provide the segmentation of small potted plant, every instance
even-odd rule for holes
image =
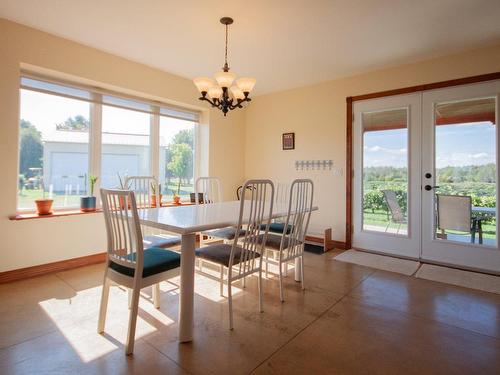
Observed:
[[[151,185],[151,194],[152,192],[151,199],[151,206],[154,207],[161,207],[162,196],[161,191],[161,184],[158,185],[158,195],[157,193],[156,184],[152,182]]]
[[[181,204],[180,200],[181,198],[179,194],[180,194],[180,188],[181,182],[179,177],[178,187],[177,188],[177,192],[174,191],[173,198],[173,200],[174,204],[179,205]]]
[[[128,188],[125,184],[120,174],[117,171],[117,175],[119,182],[119,188],[122,190],[127,190]],[[122,196],[119,197],[120,208],[123,210],[125,209],[125,198]],[[128,204],[128,208],[130,209],[130,201]]]
[[[43,178],[40,179],[41,183],[42,194],[42,199],[39,199],[35,200],[38,215],[48,215],[52,214],[52,209],[53,199],[46,199],[45,196],[45,186]]]
[[[90,195],[88,196],[82,197],[80,198],[81,206],[81,211],[84,212],[91,212],[96,211],[96,198],[94,195],[94,188],[98,178],[95,176],[89,176]]]

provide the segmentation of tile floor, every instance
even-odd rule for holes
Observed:
[[[218,281],[197,274],[196,285],[194,342],[187,344],[177,344],[178,278],[162,284],[161,310],[155,310],[149,300],[150,290],[146,289],[140,303],[137,337],[134,357],[125,357],[123,344],[126,336],[128,310],[126,292],[118,287],[112,288],[105,336],[97,335],[96,328],[103,265],[91,266],[0,286],[0,374],[215,374],[500,374],[500,296],[399,275],[333,260],[338,253],[333,252],[322,255],[307,254],[305,273],[307,290],[302,292],[299,284],[294,282],[292,269],[286,281],[286,303],[279,303],[277,281],[272,277],[264,281],[264,313],[259,313],[255,279],[251,279],[244,291],[236,284],[234,300],[235,331],[227,330],[227,301],[219,295]]]

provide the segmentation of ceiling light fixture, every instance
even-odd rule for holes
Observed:
[[[225,63],[221,72],[216,73],[214,76],[216,83],[211,77],[200,77],[193,80],[197,88],[201,94],[200,100],[207,101],[214,107],[218,108],[226,115],[229,110],[233,110],[237,108],[242,108],[242,103],[251,101],[249,95],[255,85],[256,79],[248,77],[243,77],[236,80],[236,85],[232,86],[233,82],[236,78],[235,74],[229,71],[229,66],[227,61],[228,39],[228,26],[233,23],[233,19],[229,17],[224,17],[219,20],[225,27]]]

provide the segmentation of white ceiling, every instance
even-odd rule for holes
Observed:
[[[236,21],[230,28],[229,62],[235,74],[257,77],[256,93],[260,94],[325,81],[339,77],[439,56],[500,42],[500,0],[239,0],[224,1],[202,0],[0,0],[0,16],[51,33],[188,78],[214,74],[223,64],[224,27],[218,22],[221,16],[232,16]]]

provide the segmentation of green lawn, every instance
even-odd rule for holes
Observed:
[[[387,226],[389,222],[387,212],[383,210],[376,210],[373,212],[370,210],[365,210],[363,214],[364,218],[364,224],[380,227],[383,232]],[[482,224],[483,234],[484,238],[492,239],[496,239],[496,223],[494,219],[486,221],[485,219]],[[397,228],[397,224],[391,224],[389,228]],[[460,232],[448,231],[451,234],[457,234]],[[405,229],[406,226],[402,225],[400,229]]]

